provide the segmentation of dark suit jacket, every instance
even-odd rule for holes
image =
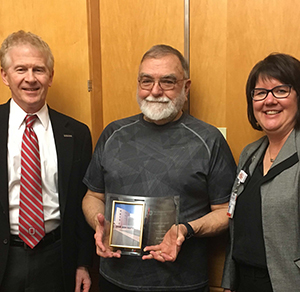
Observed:
[[[75,274],[77,266],[90,266],[94,247],[93,240],[93,232],[86,222],[81,207],[81,202],[83,197],[86,192],[86,188],[82,180],[91,157],[92,148],[90,132],[87,126],[69,117],[49,108],[49,114],[53,129],[58,161],[58,188],[61,219],[62,261],[65,286],[65,292],[75,291]],[[9,117],[10,100],[6,104],[0,105],[0,285],[3,278],[6,266],[8,255],[10,239],[9,208],[8,191],[7,156],[8,119]]]

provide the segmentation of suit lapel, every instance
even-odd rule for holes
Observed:
[[[68,121],[64,117],[64,116],[49,108],[49,114],[52,125],[55,142],[57,155],[58,167],[58,188],[60,207],[61,215],[62,219],[64,214],[67,198],[68,190],[68,186],[70,178],[73,156],[74,138],[73,133],[68,127]]]
[[[0,162],[1,160],[0,167],[0,204],[3,210],[8,214],[8,181],[7,158],[7,151],[8,131],[9,109],[10,101],[9,101],[5,104],[0,106]]]

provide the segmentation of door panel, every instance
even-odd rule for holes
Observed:
[[[245,87],[248,76],[253,66],[272,52],[276,52],[289,53],[300,60],[300,54],[299,19],[300,15],[299,2],[295,0],[276,0],[272,1],[262,0],[246,1],[228,0],[227,45],[226,64],[227,70],[226,93],[226,109],[228,133],[228,140],[236,159],[237,159],[243,147],[262,136],[261,132],[253,130],[248,121],[247,114]]]
[[[20,29],[34,33],[41,37],[49,44],[55,59],[54,71],[55,71],[53,84],[48,93],[47,101],[50,106],[91,126],[90,107],[90,95],[87,90],[87,82],[89,75],[87,25],[87,14],[85,1],[76,0],[72,1],[66,1],[52,0],[48,2],[42,2],[38,0],[1,1],[0,10],[0,38],[1,42],[11,33],[20,30]],[[9,89],[0,81],[0,102],[2,103],[8,100],[11,95]]]
[[[170,45],[175,47],[183,53],[184,43],[184,6],[182,0],[138,0],[116,0],[112,1],[108,0],[101,0],[100,5],[101,50],[102,72],[102,82],[103,116],[104,126],[113,120],[135,114],[140,112],[136,99],[136,94],[138,67],[143,54],[154,45],[162,43]]]

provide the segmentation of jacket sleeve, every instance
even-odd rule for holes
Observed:
[[[234,260],[232,258],[233,238],[233,221],[231,218],[229,224],[230,237],[227,245],[225,261],[223,273],[223,275],[221,287],[226,288],[224,289],[236,290],[237,286],[237,275],[236,264]]]
[[[93,235],[94,233],[91,227],[87,224],[81,207],[83,198],[87,190],[86,187],[82,181],[91,158],[92,150],[92,145],[90,132],[88,128],[87,128],[83,137],[81,137],[83,143],[81,155],[81,159],[80,180],[77,199],[79,200],[78,205],[76,220],[77,220],[77,235],[76,233],[78,248],[78,253],[77,266],[91,266],[94,248],[94,242]]]

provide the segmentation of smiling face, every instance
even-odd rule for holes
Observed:
[[[151,90],[143,90],[138,83],[137,96],[137,100],[146,120],[158,124],[164,124],[177,119],[181,116],[183,107],[189,91],[191,81],[189,79],[185,79],[182,66],[178,57],[172,54],[169,54],[159,58],[147,58],[141,63],[139,71],[139,79],[144,78],[155,81],[155,83]],[[163,81],[169,80],[176,83],[173,90],[163,90],[158,83],[158,81],[162,82]]]
[[[290,95],[286,98],[278,99],[273,96],[271,91],[264,100],[260,101],[253,101],[253,109],[254,115],[257,121],[262,128],[268,136],[281,137],[285,137],[291,132],[295,125],[295,120],[298,108],[297,103],[297,95],[296,91],[292,87]],[[284,84],[277,79],[271,78],[265,79],[259,78],[256,84],[255,88],[262,88],[270,90],[275,87]]]
[[[47,60],[44,54],[40,50],[29,44],[22,44],[24,45],[13,46],[7,53],[8,62],[6,69],[2,68],[1,71],[2,79],[5,85],[9,86],[14,100],[26,113],[34,113],[40,110],[45,103],[48,90],[52,83],[53,77],[53,72],[50,72],[47,66]]]

